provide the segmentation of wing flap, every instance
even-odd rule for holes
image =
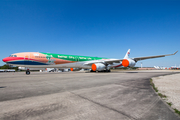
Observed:
[[[111,64],[114,63],[121,63],[119,62],[123,61],[123,59],[118,59],[114,60],[108,60],[103,62]]]
[[[91,65],[95,63],[102,63],[106,64],[107,63],[108,64],[119,63],[124,59],[116,59],[112,60],[104,60],[94,61],[90,61],[83,64],[86,65]]]

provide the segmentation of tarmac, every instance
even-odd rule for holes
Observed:
[[[168,105],[166,105],[154,91],[150,84],[150,78],[155,77],[167,75],[171,75],[176,73],[176,71],[164,70],[146,70],[142,71],[138,70],[136,71],[113,71],[110,73],[100,73],[78,72],[45,73],[35,72],[31,72],[31,74],[26,76],[24,72],[8,73],[0,73],[0,120],[44,120],[48,119],[55,120],[180,120],[180,117],[177,116]]]

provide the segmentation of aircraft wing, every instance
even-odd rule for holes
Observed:
[[[95,63],[103,63],[108,64],[119,63],[124,60],[122,59],[107,59],[103,60],[98,60],[85,62],[84,65],[91,65]]]
[[[170,54],[162,55],[152,56],[142,57],[132,58],[136,61],[143,60],[147,59],[156,58],[168,56],[174,55],[179,51],[174,52],[176,53]]]
[[[123,59],[117,59],[113,60],[106,60],[103,62],[111,64],[114,63],[119,63],[123,61]]]
[[[118,63],[122,62],[124,59],[105,59],[105,60],[91,61],[85,63],[84,65],[91,65],[95,63],[103,63],[107,64]],[[138,61],[147,59],[156,58],[168,56],[174,55],[179,51],[174,52],[176,53],[170,54],[160,55],[154,56],[140,57],[134,58],[130,58],[137,62]]]

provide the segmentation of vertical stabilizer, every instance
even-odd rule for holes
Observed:
[[[131,49],[129,49],[126,54],[124,58],[125,59],[129,58],[130,50]]]

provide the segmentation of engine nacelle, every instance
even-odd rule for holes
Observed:
[[[125,67],[134,67],[136,63],[134,60],[130,59],[125,59],[122,61],[122,65]]]
[[[79,71],[83,68],[70,68],[71,71]]]
[[[100,63],[94,63],[93,65],[92,63],[91,69],[94,71],[99,71],[104,70],[106,66],[104,64]]]
[[[47,70],[44,68],[32,68],[22,67],[18,67],[19,70]]]

